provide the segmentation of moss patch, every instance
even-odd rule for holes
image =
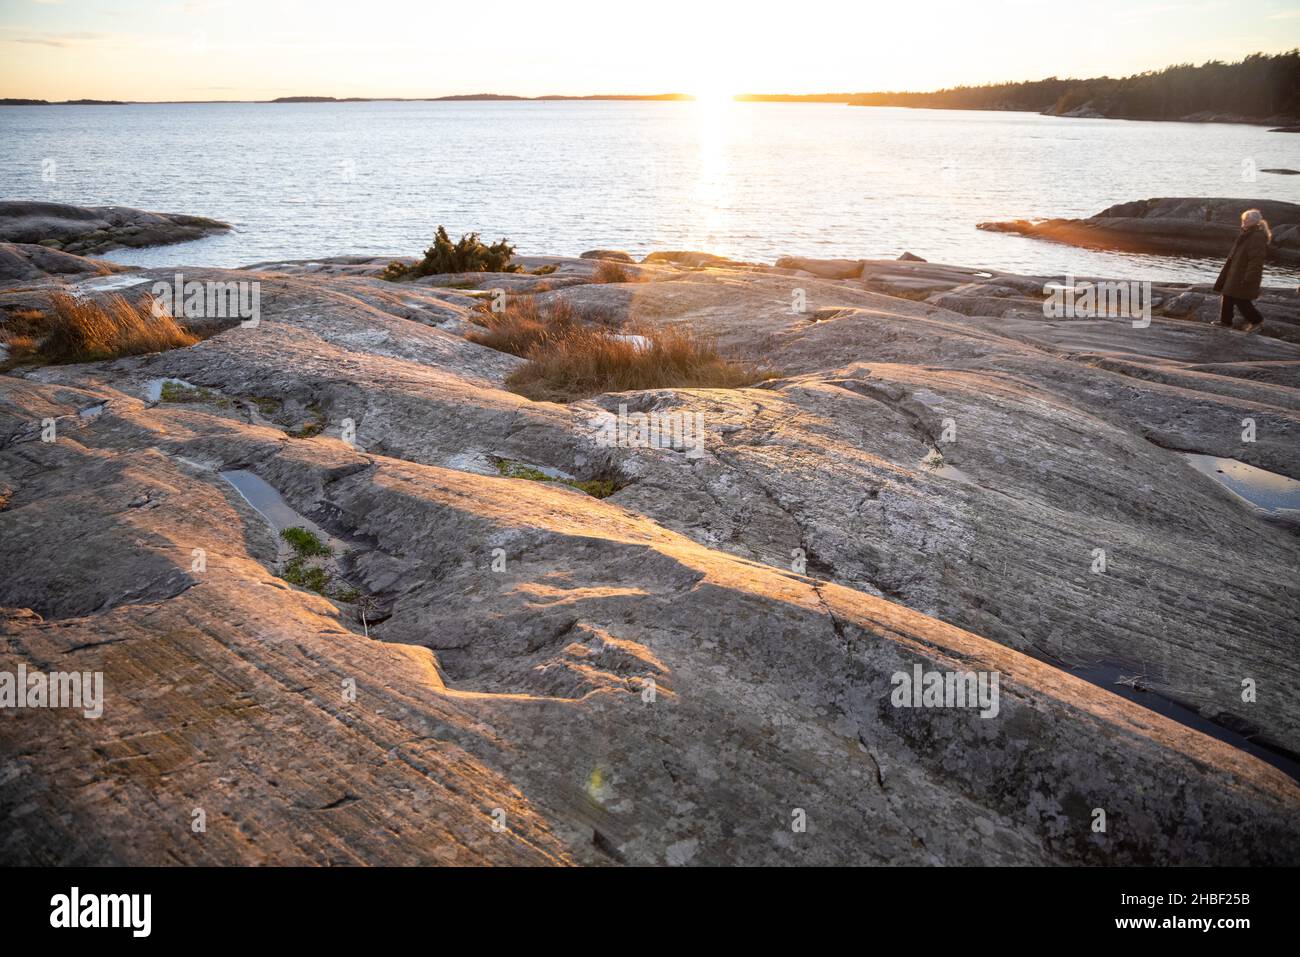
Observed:
[[[309,420],[293,428],[287,430],[288,435],[295,438],[308,438],[320,434],[324,429],[326,422],[324,413],[318,403],[312,403],[308,406]]]
[[[596,498],[606,498],[625,486],[612,480],[601,479],[583,480],[560,478],[549,475],[534,467],[512,460],[500,459],[495,463],[499,473],[506,477],[541,482],[555,482],[576,489]]]
[[[288,543],[298,556],[302,557],[319,556],[328,556],[332,554],[330,547],[326,545],[312,532],[302,527],[295,526],[281,530],[280,537]]]
[[[193,387],[172,381],[166,381],[161,385],[160,394],[160,401],[170,403],[199,403],[212,404],[224,409],[230,408],[232,404],[231,400],[210,389],[199,387]]]

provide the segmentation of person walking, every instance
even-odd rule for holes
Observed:
[[[1214,287],[1222,295],[1219,325],[1232,328],[1234,308],[1246,320],[1240,331],[1247,333],[1256,332],[1262,325],[1264,320],[1252,302],[1260,295],[1263,268],[1268,244],[1272,238],[1271,230],[1258,209],[1249,209],[1241,214],[1241,227]]]

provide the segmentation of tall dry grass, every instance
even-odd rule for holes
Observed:
[[[620,283],[626,283],[636,281],[632,273],[621,263],[611,260],[600,260],[593,273],[592,281],[599,284]]]
[[[535,297],[510,298],[504,311],[496,314],[486,308],[473,318],[484,330],[469,332],[466,337],[472,342],[525,358],[532,349],[542,344],[570,334],[581,322],[577,310],[565,300],[559,299],[545,305],[539,305]]]
[[[622,338],[605,328],[577,323],[538,338],[524,355],[529,362],[509,375],[505,383],[511,390],[534,400],[565,402],[605,393],[663,388],[739,388],[775,377],[777,373],[723,358],[712,342],[698,338],[687,329],[643,330],[639,339]]]
[[[616,317],[606,307],[581,307],[561,298],[542,305],[533,297],[514,297],[500,314],[483,309],[471,319],[482,328],[467,333],[468,340],[527,359],[528,363],[508,376],[505,384],[513,391],[536,400],[565,402],[604,393],[661,388],[739,388],[777,377],[777,372],[723,358],[713,342],[683,328],[635,329],[636,337],[620,335]]]
[[[146,296],[134,304],[114,293],[101,300],[77,298],[63,293],[51,295],[49,308],[42,311],[32,310],[12,315],[0,329],[0,339],[9,349],[9,364],[57,364],[87,362],[168,350],[196,344],[201,340],[168,314],[153,315],[153,299]]]

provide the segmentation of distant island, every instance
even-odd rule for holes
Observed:
[[[0,106],[33,106],[56,105],[126,105],[127,101],[113,100],[82,99],[63,101],[50,101],[38,99],[0,98]]]
[[[1081,79],[1049,77],[1041,80],[953,87],[927,92],[894,91],[799,94],[767,93],[738,94],[734,99],[741,102],[827,103],[848,105],[971,110],[1021,111],[1068,117],[1258,123],[1287,126],[1300,122],[1300,48],[1278,54],[1255,53],[1235,62],[1209,61],[1200,65],[1182,64],[1119,78],[1105,76]],[[518,96],[493,92],[425,97],[341,97],[310,95],[286,96],[259,102],[277,104],[293,103],[514,101],[529,102],[566,101],[690,101],[696,98],[686,93]],[[124,101],[83,99],[57,102],[10,98],[0,100],[0,106],[84,105],[121,105]]]
[[[436,102],[459,101],[594,101],[600,100],[629,101],[661,101],[694,100],[691,95],[679,93],[650,94],[545,95],[534,97],[504,94],[478,93],[415,98],[383,97],[355,97],[339,98],[327,96],[289,96],[276,98],[266,102],[275,103],[353,102]]]
[[[1276,55],[1253,54],[1231,64],[1213,60],[1200,65],[1182,64],[1121,78],[1058,79],[1054,77],[1037,81],[957,87],[926,93],[894,92],[855,94],[846,99],[851,105],[919,107],[949,109],[1032,111],[1050,115],[1129,119],[1286,123],[1300,116],[1300,49]]]

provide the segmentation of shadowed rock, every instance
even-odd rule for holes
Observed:
[[[0,241],[43,245],[80,255],[101,253],[121,247],[141,247],[185,242],[232,229],[229,224],[198,216],[149,212],[120,206],[83,207],[54,203],[22,201],[0,201]]]
[[[67,253],[40,245],[0,242],[0,282],[11,282],[35,279],[53,275],[107,275],[113,272],[123,271],[124,267]]]
[[[1086,219],[1021,220],[979,223],[978,228],[991,231],[1008,232],[1085,247],[1158,254],[1225,257],[1240,226],[1240,214],[1247,209],[1259,208],[1273,229],[1273,240],[1269,248],[1269,259],[1289,263],[1300,262],[1300,205],[1272,200],[1178,198],[1162,198],[1118,204]]]

